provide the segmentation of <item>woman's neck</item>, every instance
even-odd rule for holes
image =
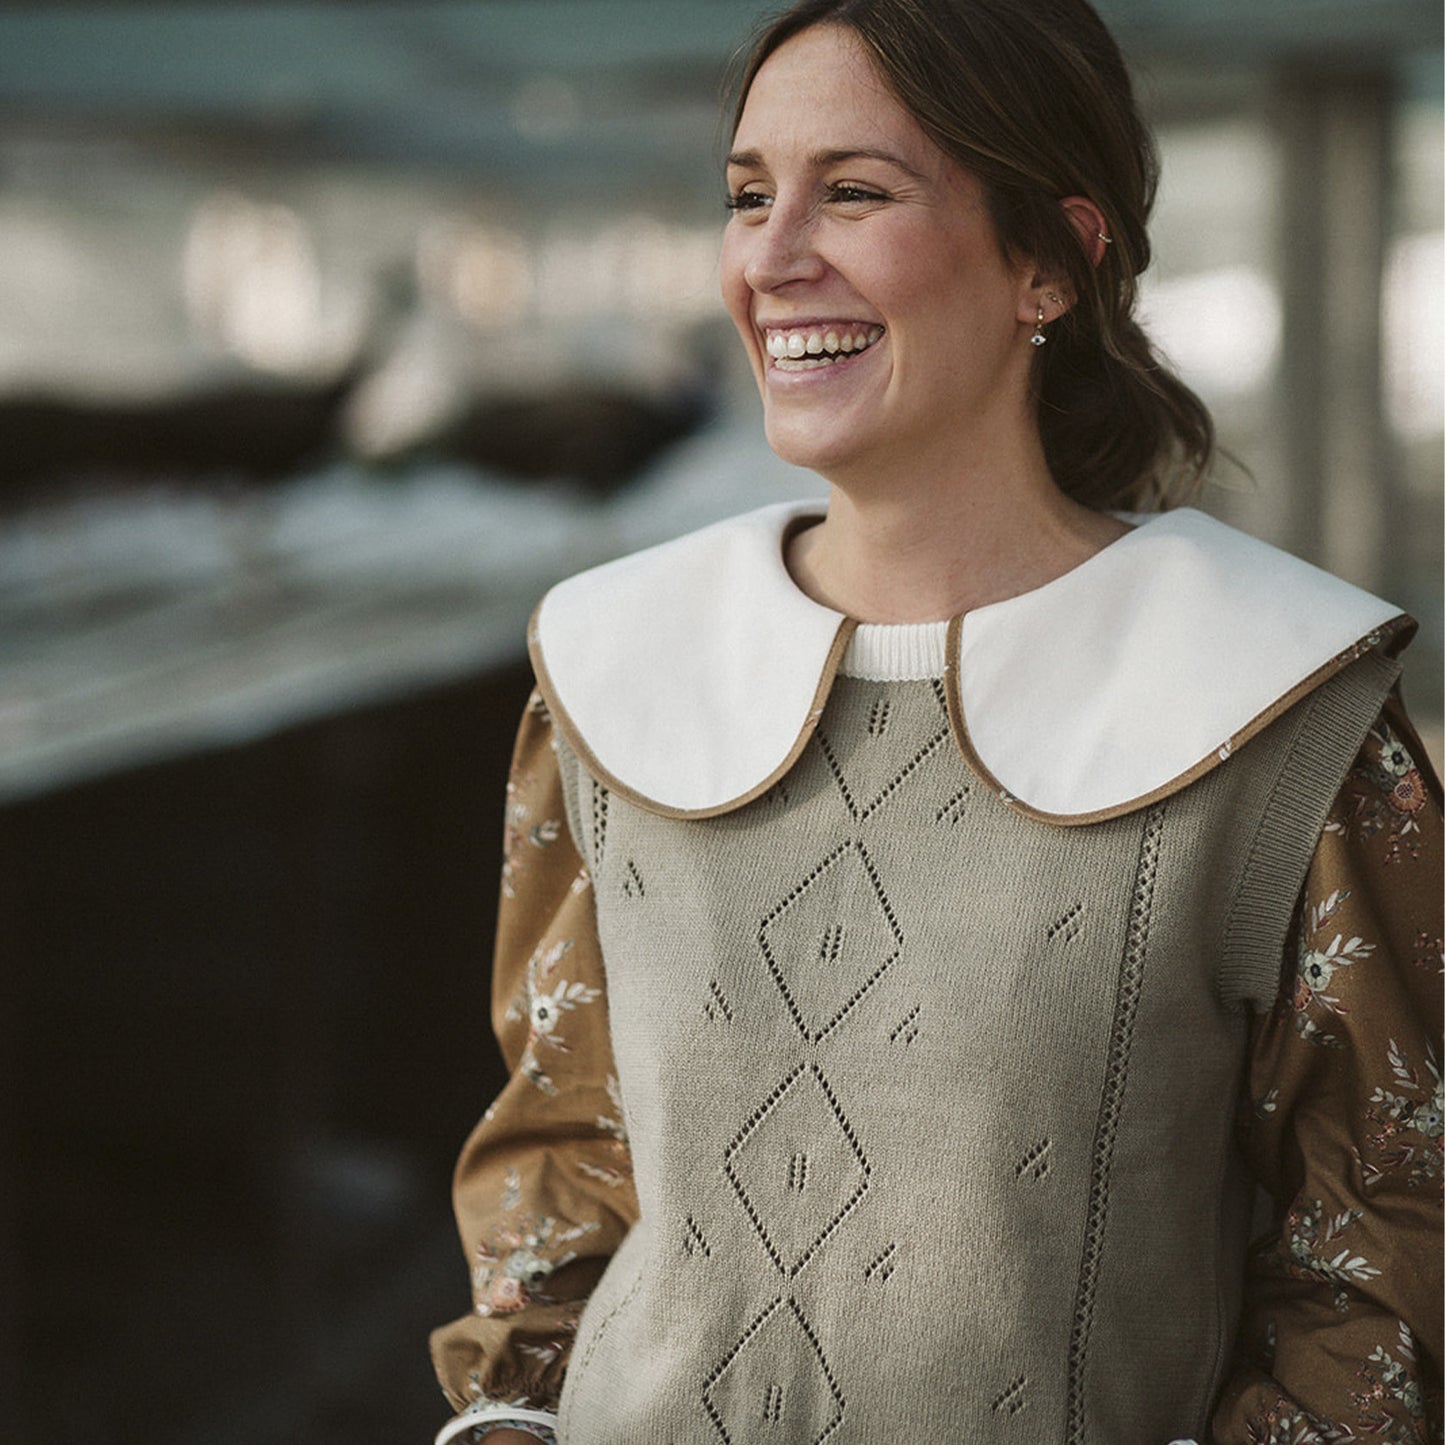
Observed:
[[[787,564],[796,584],[813,599],[864,622],[919,622],[951,617],[1037,588],[1079,565],[1128,530],[1125,524],[1071,500],[1056,487],[1041,463],[1004,478],[950,478],[946,484],[861,489],[832,484],[829,511],[824,521],[797,534],[788,546]]]

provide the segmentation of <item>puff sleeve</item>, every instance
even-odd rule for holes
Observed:
[[[1438,784],[1397,699],[1392,698],[1368,738],[1330,813],[1306,881],[1281,996],[1275,1010],[1255,1022],[1242,1141],[1248,1161],[1273,1200],[1275,1227],[1254,1249],[1249,1263],[1238,1366],[1214,1415],[1214,1439],[1221,1445],[1311,1445],[1368,1438],[1415,1445],[1440,1439],[1442,1086],[1441,1079],[1441,816]]]
[[[511,1078],[464,1145],[455,1173],[454,1206],[472,1283],[473,1311],[432,1334],[432,1360],[450,1403],[473,1420],[481,1410],[496,1425],[504,1421],[486,1405],[506,1403],[542,1411],[555,1410],[578,1320],[590,1290],[637,1216],[630,1158],[621,1120],[608,1028],[604,972],[596,932],[590,878],[568,832],[549,716],[539,696],[532,696],[518,734],[507,791],[503,877],[493,982],[493,1022]]]

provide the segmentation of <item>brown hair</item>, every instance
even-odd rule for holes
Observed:
[[[935,143],[983,183],[1000,243],[1008,256],[1029,258],[1042,273],[1068,282],[1077,303],[1051,327],[1037,361],[1038,417],[1046,458],[1057,484],[1077,500],[1096,508],[1162,509],[1184,500],[1200,482],[1214,451],[1213,423],[1205,406],[1160,360],[1133,316],[1139,276],[1151,260],[1146,225],[1157,187],[1158,161],[1153,141],[1135,106],[1130,79],[1117,45],[1087,0],[801,0],[764,29],[743,61],[733,121],[735,132],[752,82],[764,61],[791,37],[817,24],[845,25],[864,41],[890,88]],[[1073,195],[1088,197],[1102,212],[1111,241],[1097,268],[1059,201]]]

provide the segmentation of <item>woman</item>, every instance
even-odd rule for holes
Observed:
[[[438,1437],[518,1441],[556,1429],[564,1442],[1083,1441],[1426,1439],[1438,1412],[1438,1288],[1431,1283],[1441,1136],[1438,1062],[1424,1025],[1437,1014],[1439,805],[1393,688],[1408,623],[1395,609],[1190,511],[1140,514],[1176,500],[1210,456],[1208,414],[1157,362],[1130,317],[1155,175],[1118,53],[1085,0],[804,0],[762,36],[745,73],[730,155],[722,288],[761,389],[770,444],[831,483],[828,508],[773,507],[575,578],[544,598],[531,637],[539,684],[514,757],[496,987],[498,1030],[515,1075],[462,1154],[456,1194],[477,1309],[433,1339],[439,1373],[461,1415]],[[1250,1262],[1248,1161],[1274,1216]]]

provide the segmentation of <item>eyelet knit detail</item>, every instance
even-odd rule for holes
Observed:
[[[882,682],[920,681],[943,677],[945,669],[948,622],[941,621],[910,624],[860,624],[853,632],[840,666],[841,675],[865,681]]]
[[[1084,1445],[1086,1438],[1085,1377],[1108,1215],[1111,1171],[1128,1078],[1137,1012],[1142,993],[1165,811],[1162,801],[1151,807],[1144,817],[1124,950],[1117,979],[1114,1017],[1105,1069],[1104,1085],[1095,1133],[1083,1251],[1068,1356],[1066,1445]]]

